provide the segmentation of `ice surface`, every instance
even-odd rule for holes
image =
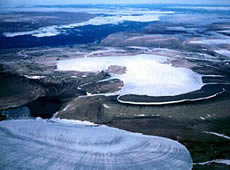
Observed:
[[[121,75],[112,75],[113,78],[118,78],[124,82],[124,86],[121,90],[119,95],[132,94],[138,95],[159,96],[170,96],[182,94],[197,90],[199,90],[203,85],[202,79],[200,75],[187,68],[176,68],[169,64],[161,64],[168,58],[154,55],[141,54],[143,55],[129,56],[100,57],[89,58],[85,58],[66,60],[61,60],[57,62],[57,69],[64,71],[70,71],[72,70],[86,72],[99,72],[107,69],[111,65],[116,65],[126,67],[126,73]]]
[[[141,169],[149,170],[158,169],[179,169],[183,170],[192,169],[192,160],[188,151],[184,146],[177,142],[166,138],[142,135],[104,126],[87,126],[78,124],[62,123],[43,120],[14,120],[10,121],[4,121],[0,123],[0,143],[1,147],[0,152],[0,165],[1,169],[82,169],[86,170],[99,169],[114,169],[119,170],[124,169],[128,170]]]

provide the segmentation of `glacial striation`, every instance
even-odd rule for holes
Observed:
[[[153,136],[148,136],[136,133],[133,133],[105,126],[100,126],[89,124],[86,125],[52,120],[12,120],[8,121],[4,121],[0,123],[0,135],[1,139],[0,162],[1,169],[82,169],[86,170],[101,169],[143,169],[147,170],[160,169],[179,169],[183,170],[192,169],[192,159],[189,152],[184,146],[177,142],[166,138]]]

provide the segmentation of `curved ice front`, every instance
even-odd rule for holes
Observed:
[[[166,138],[142,135],[104,126],[88,126],[77,124],[64,123],[41,120],[11,120],[9,121],[4,121],[0,123],[0,143],[1,147],[0,152],[0,165],[1,169],[82,169],[86,170],[101,169],[99,170],[108,169],[127,169],[139,169],[151,170],[156,169],[164,170],[162,169],[192,169],[192,160],[188,151],[184,146],[177,142]]]

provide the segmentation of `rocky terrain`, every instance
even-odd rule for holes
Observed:
[[[29,108],[31,116],[38,117],[49,118],[56,114],[56,117],[64,119],[72,119],[86,121],[90,121],[99,124],[105,124],[109,126],[150,135],[154,135],[166,137],[176,140],[185,145],[189,150],[195,163],[218,159],[229,159],[229,139],[214,134],[221,134],[230,135],[228,130],[229,112],[228,114],[230,98],[229,85],[213,86],[202,92],[210,93],[209,89],[213,89],[212,93],[218,92],[225,87],[225,91],[212,99],[194,102],[188,102],[177,104],[160,106],[149,106],[122,104],[118,102],[116,95],[106,96],[103,94],[116,92],[124,84],[119,80],[114,79],[107,81],[100,81],[109,78],[112,70],[121,70],[124,68],[110,68],[108,71],[95,73],[91,72],[61,71],[57,71],[55,66],[57,61],[62,60],[62,56],[53,56],[54,50],[59,50],[66,54],[66,48],[62,49],[47,49],[40,57],[27,57],[28,53],[32,56],[37,54],[38,49],[31,49],[27,51],[23,51],[24,56],[5,57],[1,64],[2,71],[1,72],[1,88],[3,93],[1,93],[1,112],[6,114],[6,109],[11,109],[20,108],[22,106]],[[189,58],[186,53],[179,53],[175,51],[167,52],[168,57],[174,54],[181,54],[181,60],[171,58],[168,62],[172,62],[180,66],[191,68],[205,74],[211,74],[201,67],[204,63],[200,61],[190,64]],[[207,82],[226,83],[230,80],[226,77],[207,77],[202,79]],[[100,55],[121,55],[120,50],[114,52],[104,53],[101,47],[97,47],[98,53],[92,54],[94,57]],[[75,50],[67,50],[70,55],[70,59],[83,56],[87,54],[86,49],[84,50],[80,47],[77,51],[83,52],[74,57],[70,54]],[[131,55],[146,51],[146,49],[135,49],[131,48],[127,54]],[[158,54],[166,53],[166,50],[162,52],[152,48],[151,53]],[[204,165],[195,164],[194,168],[205,168]],[[214,72],[225,74],[215,67]],[[10,119],[10,116],[5,117],[2,114],[1,119]],[[212,164],[213,167],[218,167],[220,164]],[[15,59],[14,63],[8,62],[9,57],[11,61]],[[223,164],[220,168],[226,168]],[[45,55],[47,60],[44,62]],[[15,54],[21,54],[20,52]]]

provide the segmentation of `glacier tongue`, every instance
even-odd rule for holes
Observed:
[[[108,127],[106,126],[100,126],[65,123],[61,122],[42,120],[9,120],[0,123],[0,143],[1,147],[0,152],[0,165],[1,169],[69,169],[100,170],[107,169],[115,170],[130,169],[146,169],[144,170],[163,169],[192,169],[192,159],[189,152],[184,146],[177,142],[163,137],[149,136]]]

